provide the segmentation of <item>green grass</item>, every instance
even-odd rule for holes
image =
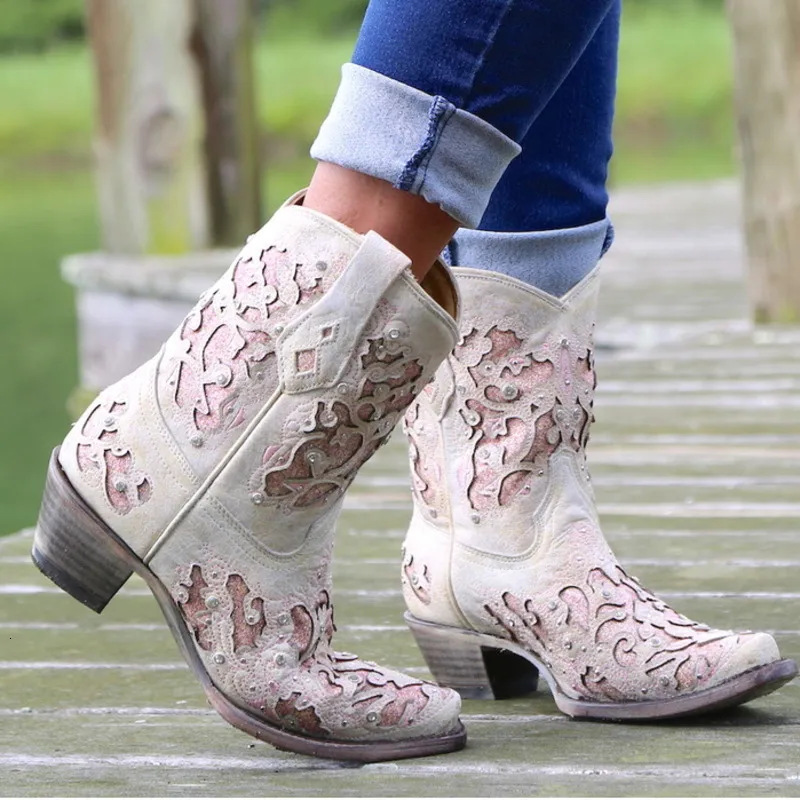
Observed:
[[[65,401],[77,382],[76,341],[72,292],[59,278],[58,265],[63,254],[96,248],[98,241],[94,192],[90,171],[93,95],[90,55],[84,48],[70,47],[39,55],[0,58],[0,266],[3,290],[0,294],[0,339],[5,367],[0,385],[0,534],[33,523],[49,449],[62,437],[68,424]],[[622,44],[614,182],[718,177],[733,171],[731,95],[728,33],[721,13],[675,0],[626,13]],[[259,120],[263,130],[268,169],[264,181],[268,208],[272,208],[307,179],[313,166],[305,155],[338,83],[339,65],[348,58],[353,36],[324,40],[282,34],[260,42],[257,51]]]

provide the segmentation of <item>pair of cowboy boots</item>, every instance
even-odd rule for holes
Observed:
[[[559,708],[571,715],[618,719],[675,716],[738,703],[777,688],[796,672],[767,635],[710,630],[674,613],[622,572],[599,531],[584,457],[594,386],[591,339],[597,280],[595,272],[561,301],[497,274],[456,269],[463,305],[452,273],[440,263],[418,284],[405,256],[375,233],[361,236],[292,199],[253,236],[227,272],[201,299],[155,357],[98,396],[52,456],[32,556],[43,573],[81,602],[99,613],[135,570],[148,583],[184,656],[216,710],[232,725],[281,749],[342,760],[373,761],[443,753],[464,747],[458,693],[334,650],[330,563],[334,532],[344,493],[361,465],[386,441],[404,411],[411,447],[415,508],[402,562],[408,621],[436,678],[467,696],[506,696],[535,689],[538,672],[547,678]]]

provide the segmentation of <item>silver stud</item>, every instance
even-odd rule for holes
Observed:
[[[126,491],[127,487],[127,483],[122,479],[118,479],[114,481],[114,488],[116,491],[121,493]]]
[[[611,593],[608,589],[604,589],[601,594],[604,599],[610,599],[611,595]]]
[[[114,416],[110,415],[105,418],[104,423],[104,427],[109,427],[113,426],[116,422],[116,420]]]
[[[290,623],[290,619],[289,614],[283,613],[277,617],[278,624],[282,625],[286,625]]]
[[[646,688],[642,688],[641,691],[642,694],[644,695],[648,694],[648,689]]]
[[[203,437],[197,434],[190,437],[190,442],[193,447],[198,448],[202,447],[204,443]]]
[[[284,330],[284,326],[279,324],[275,326],[274,331],[277,335],[281,335]]]
[[[565,640],[563,644],[563,645],[566,650],[570,650],[572,647],[572,642],[569,640]]]
[[[349,389],[349,387],[347,383],[342,382],[338,384],[337,389],[338,393],[344,395],[348,393]]]
[[[507,384],[503,387],[502,392],[505,399],[511,400],[515,399],[518,395],[518,391],[517,387],[511,384]]]
[[[566,379],[565,380],[565,385],[569,386],[571,384],[571,380],[568,378]]]
[[[215,381],[218,386],[222,387],[226,386],[229,382],[229,377],[227,373],[223,372],[219,372],[215,377]]]
[[[583,653],[587,652],[587,648],[586,646],[582,646],[580,649],[582,653]]]
[[[548,608],[552,611],[556,610],[557,606],[557,602],[555,600],[551,600],[548,604]]]
[[[396,340],[400,338],[402,332],[397,328],[391,328],[388,332],[388,338],[392,340]]]
[[[213,657],[213,661],[217,664],[221,664],[225,663],[226,659],[224,654],[220,652],[216,652]]]
[[[415,573],[412,577],[411,581],[412,585],[416,587],[419,586],[420,582],[419,576]]]
[[[561,339],[561,346],[564,348],[568,348],[570,344],[569,339],[565,337]]]
[[[218,607],[220,603],[219,599],[215,595],[210,595],[206,598],[205,603],[206,607],[210,609],[214,609]]]
[[[349,680],[354,683],[358,683],[360,682],[360,678],[358,675],[354,674],[350,674],[348,677]]]
[[[670,679],[666,676],[662,676],[659,680],[660,684],[665,687],[669,685],[670,681]]]
[[[285,665],[286,659],[286,658],[284,654],[280,653],[276,655],[275,660],[276,665],[281,666]]]
[[[253,614],[249,615],[247,615],[246,620],[248,624],[252,625],[256,624],[258,620],[258,616]]]
[[[324,261],[321,260],[316,263],[317,270],[322,271],[326,271],[328,267],[328,264]]]
[[[510,628],[511,627],[515,627],[515,621],[513,620],[509,620],[508,624]]]
[[[471,521],[475,524],[479,524],[481,520],[481,518],[479,514],[475,513],[471,515]]]
[[[375,712],[370,712],[366,715],[366,719],[368,723],[373,723],[377,722],[378,718],[378,714]]]
[[[263,494],[259,492],[254,492],[256,493],[251,494],[251,500],[253,504],[258,505],[263,504],[265,498]]]
[[[538,476],[543,476],[544,474],[544,470],[542,469],[541,468],[538,472]]]
[[[656,637],[655,637],[650,640],[651,647],[655,649],[659,648],[662,645],[661,640]]]
[[[215,570],[211,572],[210,577],[213,579],[217,579],[219,576],[219,572]]]

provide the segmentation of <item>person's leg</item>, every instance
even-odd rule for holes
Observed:
[[[428,0],[401,3],[376,0],[356,51],[386,65],[385,74],[352,64],[315,147],[322,164],[307,195],[284,207],[252,238],[226,273],[202,298],[151,361],[99,394],[52,457],[34,544],[34,560],[59,586],[98,612],[136,570],[153,590],[192,669],[198,674],[213,705],[233,724],[282,748],[342,759],[372,760],[446,752],[464,745],[454,693],[333,650],[330,553],[342,496],[360,467],[382,443],[457,340],[455,287],[446,268],[433,260],[458,224],[477,224],[497,181],[519,148],[515,142],[558,85],[599,23],[606,1]],[[442,68],[435,84],[402,83],[402,59],[422,64],[426,76],[433,60]],[[444,76],[457,77],[461,94],[453,94]],[[547,46],[535,59],[519,55]],[[413,256],[417,283],[404,250]]]
[[[522,139],[522,153],[509,166],[493,193],[478,230],[460,230],[449,248],[453,265],[476,266],[510,275],[556,296],[561,296],[591,271],[610,244],[613,232],[606,218],[608,165],[613,151],[612,139],[621,3],[615,0],[598,30],[570,73]]]
[[[403,2],[371,0],[351,64],[344,67],[341,88],[311,153],[321,162],[308,190],[307,205],[346,222],[359,231],[376,230],[413,258],[417,275],[422,273],[459,225],[477,226],[500,176],[520,149],[518,144],[574,65],[614,0],[451,0],[447,2]],[[399,223],[411,209],[428,223],[423,228]],[[437,218],[430,207],[441,209]]]
[[[602,535],[593,500],[586,458],[595,384],[593,337],[600,256],[610,240],[605,182],[610,153],[619,10],[616,3],[570,74],[522,140],[523,154],[510,165],[490,201],[479,231],[460,230],[450,250],[462,297],[461,342],[406,415],[414,492],[414,516],[404,545],[403,588],[409,612],[407,619],[435,677],[468,697],[507,697],[535,690],[539,673],[547,675],[557,706],[571,716],[620,720],[677,716],[740,703],[780,687],[796,673],[794,662],[782,660],[771,636],[714,630],[680,616],[623,571]]]

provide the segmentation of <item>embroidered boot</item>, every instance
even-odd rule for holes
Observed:
[[[360,236],[324,215],[290,204],[253,236],[225,275],[202,298],[154,359],[104,392],[88,408],[52,458],[32,553],[35,563],[53,582],[99,613],[134,570],[143,577],[157,599],[182,652],[216,710],[231,724],[282,749],[331,758],[371,762],[458,750],[465,742],[456,693],[333,650],[330,559],[334,528],[345,491],[362,463],[387,439],[400,416],[455,343],[457,292],[447,269],[438,263],[420,287],[411,274],[407,258],[375,233]]]
[[[539,672],[546,678],[559,709],[570,716],[614,720],[668,718],[735,705],[775,690],[797,674],[794,661],[782,660],[770,635],[715,630],[687,619],[653,596],[621,568],[600,530],[585,458],[595,384],[592,344],[598,277],[597,268],[561,300],[511,278],[482,270],[460,269],[456,271],[462,296],[461,341],[405,416],[414,491],[414,514],[405,544],[402,581],[408,609],[406,619],[436,679],[470,697],[507,697],[535,690]]]

